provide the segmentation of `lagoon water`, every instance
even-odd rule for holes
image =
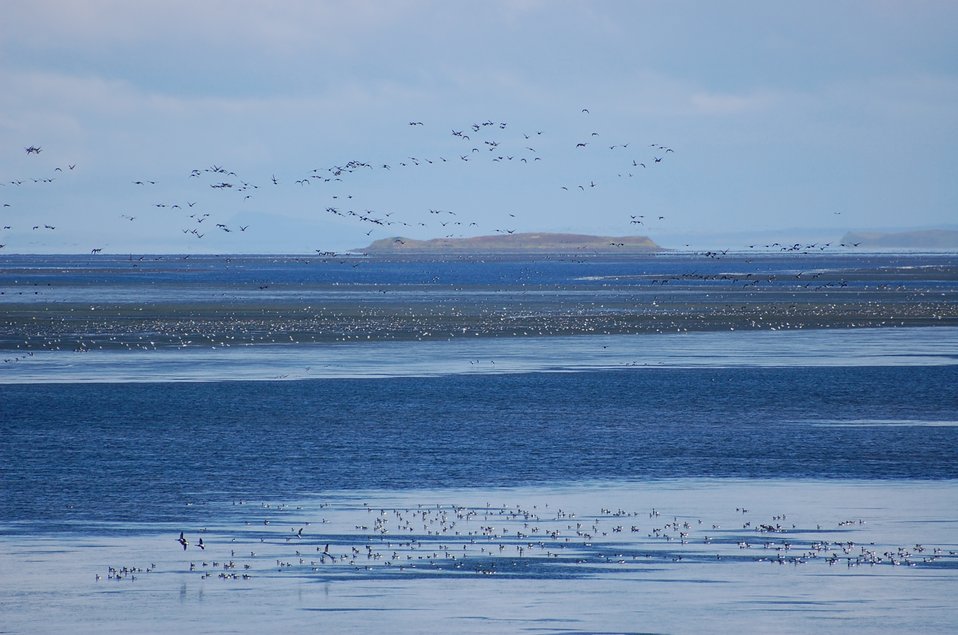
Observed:
[[[239,272],[213,264],[191,269],[178,261],[144,280],[86,258],[15,257],[3,261],[4,362],[0,375],[0,632],[271,632],[276,631],[542,633],[683,632],[955,632],[958,623],[958,413],[958,329],[953,321],[955,258],[828,256],[810,267],[807,260],[670,261],[589,263],[506,261],[492,271],[464,263],[377,263],[370,269],[335,262],[332,277],[291,282],[293,262],[249,259]],[[413,337],[403,324],[369,331],[372,337],[339,339],[318,330],[346,314],[344,305],[405,315],[410,306],[464,305],[469,329],[483,329],[521,306],[532,325],[546,330],[567,317],[554,307],[603,305],[616,311],[583,310],[597,332],[507,335],[496,327],[468,337]],[[197,311],[221,342],[234,313],[318,301],[338,307],[290,341],[260,341],[251,335],[229,346],[183,338],[183,311]],[[774,325],[728,324],[728,313],[701,311],[718,292],[728,304],[727,279],[711,278],[680,288],[681,273],[695,270],[719,277],[728,270],[778,276],[743,300],[772,307]],[[63,316],[82,305],[116,312],[78,340],[75,327],[26,333],[18,326],[45,312]],[[621,320],[655,302],[670,309],[655,315],[660,324],[686,306],[709,320],[669,330]],[[909,328],[858,326],[862,313],[840,320],[841,308],[871,304],[881,319],[911,320]],[[834,284],[814,291],[781,279],[790,270],[836,271]],[[178,318],[152,334],[127,319],[129,306]],[[835,328],[809,328],[794,305],[830,309]],[[377,298],[411,280],[420,285],[386,308]],[[521,273],[536,290],[536,302],[513,283]],[[434,323],[458,317],[445,309],[426,316]],[[670,292],[650,289],[668,275]]]

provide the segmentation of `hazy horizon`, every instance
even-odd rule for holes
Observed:
[[[536,231],[616,236],[641,235],[674,249],[747,248],[749,241],[836,241],[847,231],[953,227],[958,198],[952,166],[958,163],[958,47],[951,33],[958,7],[948,2],[773,5],[748,1],[709,6],[685,2],[363,2],[289,2],[276,9],[249,2],[144,2],[133,5],[107,0],[69,5],[51,0],[6,6],[0,39],[0,245],[3,253],[307,253],[356,249],[388,235],[422,239]]]
[[[607,237],[646,237],[666,251],[683,252],[698,252],[712,250],[727,250],[731,252],[780,252],[780,248],[771,244],[790,245],[797,243],[805,245],[828,245],[829,252],[856,251],[906,252],[922,248],[898,248],[859,246],[855,249],[843,247],[839,242],[846,233],[867,233],[871,232],[891,234],[937,230],[958,231],[958,225],[943,224],[936,227],[914,227],[851,229],[838,233],[834,230],[822,228],[785,228],[777,230],[712,233],[662,234],[662,238],[647,234],[635,233],[621,233]],[[280,248],[270,249],[271,241],[258,241],[258,247],[247,251],[203,250],[196,247],[211,246],[213,243],[202,243],[177,250],[175,242],[166,248],[146,249],[103,249],[95,255],[125,255],[130,254],[162,256],[167,255],[267,255],[314,256],[318,254],[359,255],[376,240],[411,237],[399,232],[391,235],[383,235],[345,248],[313,249],[291,251]],[[68,246],[42,246],[36,249],[21,251],[7,247],[0,251],[0,255],[80,255],[91,253],[78,243],[71,252]],[[957,250],[953,248],[927,248],[931,252],[951,253]],[[477,234],[454,237],[466,239],[492,236],[496,234]],[[419,241],[441,240],[443,236],[424,236],[414,239]],[[576,232],[548,232],[531,229],[522,233],[580,233]],[[582,234],[593,236],[598,234]]]

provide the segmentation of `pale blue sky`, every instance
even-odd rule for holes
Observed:
[[[12,1],[5,3],[0,28],[0,222],[2,252],[306,252],[357,248],[376,238],[398,235],[420,238],[530,230],[649,236],[666,246],[743,247],[752,231],[770,237],[833,240],[849,229],[955,227],[958,216],[958,3],[946,1],[710,2],[415,1],[365,2]],[[329,168],[367,162],[336,180]],[[205,171],[217,165],[236,175]]]

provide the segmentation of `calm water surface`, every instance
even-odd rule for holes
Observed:
[[[265,632],[311,630],[354,633],[390,632],[547,633],[722,632],[951,633],[956,625],[958,490],[954,481],[913,481],[680,479],[649,482],[595,482],[529,487],[332,492],[283,504],[235,500],[206,508],[193,522],[143,524],[115,522],[78,523],[67,531],[32,533],[2,540],[0,587],[6,632]],[[188,550],[177,544],[178,531],[184,531]]]
[[[955,632],[958,618],[952,599],[958,588],[958,328],[937,327],[458,339],[93,351],[38,350],[0,368],[0,632],[262,632],[309,629],[336,632],[684,632]],[[160,296],[188,289],[200,295],[265,277],[291,284],[297,266],[287,261],[243,264],[242,273],[176,267],[150,273]],[[116,302],[131,284],[113,270],[62,275],[70,261],[16,263],[16,276],[48,276],[55,302],[91,298],[103,289]],[[373,284],[432,275],[451,285],[468,283],[475,269],[413,264],[368,270]],[[508,263],[499,284],[523,271],[540,281],[568,286],[572,265]],[[580,284],[641,284],[624,266],[605,264]],[[944,284],[934,274],[907,283],[923,289]],[[2,278],[7,299],[26,287]],[[900,267],[942,266],[917,259]]]

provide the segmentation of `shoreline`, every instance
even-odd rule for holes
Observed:
[[[0,350],[5,358],[42,350],[131,350],[294,343],[441,340],[613,334],[897,327],[958,326],[958,259],[950,257],[797,255],[774,257],[652,255],[633,258],[599,258],[582,262],[560,259],[511,257],[488,262],[465,259],[333,259],[321,265],[319,259],[210,258],[186,260],[131,261],[109,257],[7,258],[0,270]]]
[[[407,300],[393,300],[373,293],[351,300],[260,301],[121,304],[61,303],[6,303],[0,322],[0,352],[20,352],[50,350],[140,350],[271,344],[299,344],[362,341],[407,341],[692,332],[792,330],[958,326],[958,302],[948,299],[934,300],[887,294],[829,293],[827,299],[791,294],[769,299],[766,294],[738,293],[709,294],[700,291],[668,294],[632,293],[622,298],[594,296],[558,298],[525,293],[491,294],[487,298],[453,297],[440,292],[423,293]]]

